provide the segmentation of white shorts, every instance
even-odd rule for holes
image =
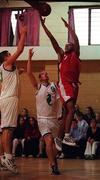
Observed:
[[[38,118],[37,121],[38,119],[38,124],[41,135],[43,136],[49,133],[51,133],[54,138],[57,137],[58,129],[59,125],[57,121],[57,119],[51,118]]]
[[[18,97],[14,97],[16,96],[12,97],[6,98],[0,100],[0,104],[1,118],[1,128],[10,127],[16,127],[17,123],[18,111]]]

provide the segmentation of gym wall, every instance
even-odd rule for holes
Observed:
[[[81,55],[82,63],[80,79],[81,84],[77,103],[78,103],[83,111],[86,106],[92,106],[96,111],[100,111],[100,46],[96,47],[92,46],[93,47],[81,47]],[[56,54],[51,46],[51,44],[49,40],[45,34],[42,28],[41,26],[40,29],[40,47],[34,47],[35,54],[33,58],[33,70],[38,81],[38,75],[40,71],[40,70],[46,70],[49,74],[51,82],[52,81],[57,81],[58,79],[57,54],[56,56]],[[69,6],[70,5],[80,5],[80,2],[70,2],[66,3],[66,2],[59,3],[55,2],[57,3],[48,3],[50,4],[52,8],[52,12],[47,18],[46,23],[51,32],[52,32],[58,41],[61,46],[64,47],[64,45],[67,40],[67,31],[63,25],[63,24],[60,18],[63,17],[67,19],[67,14]],[[35,116],[36,116],[35,98],[34,91],[27,75],[25,73],[20,76],[21,84],[21,93],[19,107],[19,111],[24,107],[28,108],[30,113]],[[15,7],[15,3],[19,7],[25,6],[24,7],[30,6],[22,1],[18,1],[10,0],[8,4],[2,4],[1,0],[0,2],[0,7]],[[20,57],[18,62],[17,63],[19,67],[25,67],[26,69],[26,62],[28,55],[28,51],[29,47],[25,47],[25,49],[23,53]],[[0,47],[0,51],[7,49],[11,52],[13,52],[16,47],[10,48],[12,47]],[[87,2],[81,2],[81,5],[87,5]],[[88,4],[92,5],[97,3],[95,3],[89,2]],[[91,52],[95,52],[94,54]]]

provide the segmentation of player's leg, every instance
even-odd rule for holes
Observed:
[[[63,139],[63,143],[73,146],[75,146],[76,145],[72,138],[69,136],[71,124],[72,121],[74,116],[75,102],[77,98],[78,91],[78,87],[77,86],[73,86],[73,84],[69,83],[64,84],[66,85],[61,85],[60,90],[60,94],[62,99],[64,103],[63,103],[65,111],[65,113],[62,119],[62,123],[59,128],[58,135],[58,136],[55,140],[56,148],[60,151],[62,151],[62,139]],[[63,135],[64,136],[64,140],[63,137]]]
[[[14,97],[9,97],[11,98],[7,98],[2,101],[2,108],[1,106],[2,114],[1,124],[2,132],[2,144],[4,151],[4,155],[1,159],[1,161],[2,165],[6,167],[9,170],[14,173],[17,173],[18,172],[12,155],[12,141],[13,131],[16,126],[17,122],[18,103],[18,98]]]
[[[56,154],[55,152],[56,150],[54,140],[51,129],[54,125],[51,121],[53,120],[46,118],[48,119],[44,118],[42,119],[41,117],[39,120],[38,118],[38,123],[39,129],[44,140],[46,147],[46,153],[49,161],[50,167],[52,171],[53,174],[58,175],[60,174],[58,169],[56,165],[57,165],[56,162]],[[55,148],[55,150],[53,149]]]
[[[65,120],[65,129],[64,127],[65,131],[64,129],[65,135],[64,136],[63,143],[71,146],[75,146],[76,144],[72,137],[70,137],[70,130],[72,121],[74,118],[74,112],[75,108],[74,107],[74,103],[72,99],[70,100],[67,102],[66,102],[65,106],[67,110],[67,114]]]
[[[53,174],[55,175],[59,175],[60,173],[58,169],[58,167],[56,159],[56,151],[53,138],[51,134],[49,133],[45,135],[44,134],[44,139],[46,146],[46,151],[48,158],[51,169]]]

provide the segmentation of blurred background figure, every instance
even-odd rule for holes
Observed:
[[[97,127],[100,127],[100,112],[97,112],[96,115],[96,121]]]
[[[38,126],[37,121],[32,115],[29,119],[29,122],[27,127],[25,131],[25,135],[24,148],[24,153],[26,157],[30,156],[33,157],[37,157],[37,156],[39,152],[39,140],[41,136],[40,133]]]
[[[16,149],[18,145],[21,145],[21,153],[23,157],[24,153],[23,155],[24,151],[24,147],[25,133],[26,124],[24,119],[23,116],[20,116],[17,122],[17,126],[14,131],[13,136],[13,141],[12,152],[13,156],[14,156],[18,155],[19,153],[18,154],[16,153]]]
[[[97,149],[100,144],[100,129],[98,126],[97,128],[96,121],[95,119],[92,119],[90,125],[89,129],[88,127],[87,136],[87,142],[85,151],[84,155],[85,153],[85,159],[91,159],[92,160],[96,158],[96,155]]]
[[[95,113],[92,107],[91,106],[87,106],[85,109],[84,116],[85,121],[86,120],[89,125],[90,125],[91,119],[94,118],[95,118]]]

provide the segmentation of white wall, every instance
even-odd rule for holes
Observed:
[[[67,21],[68,15],[68,10],[69,6],[73,6],[77,5],[81,6],[82,5],[100,5],[100,3],[96,2],[95,3],[89,2],[52,2],[50,3],[49,1],[50,7],[51,5],[52,10],[51,14],[46,18],[46,24],[47,26],[55,37],[62,48],[64,48],[64,46],[67,40],[67,30],[64,26],[62,20],[61,22],[61,17],[64,17]],[[34,57],[35,60],[56,60],[57,58],[57,56],[51,45],[51,44],[42,27],[40,27],[40,46],[38,47],[34,47],[35,54]],[[80,48],[81,54],[80,59],[100,59],[100,47],[99,45],[97,46],[81,46],[81,50]],[[0,7],[22,7],[29,7],[29,4],[28,4],[23,1],[18,1],[10,0],[9,3],[4,2],[4,1],[0,1]],[[29,47],[25,47],[25,49],[21,56],[18,58],[21,60],[25,60],[27,59],[28,51]],[[1,51],[5,49],[8,49],[12,54],[16,47],[2,47],[0,50]]]

